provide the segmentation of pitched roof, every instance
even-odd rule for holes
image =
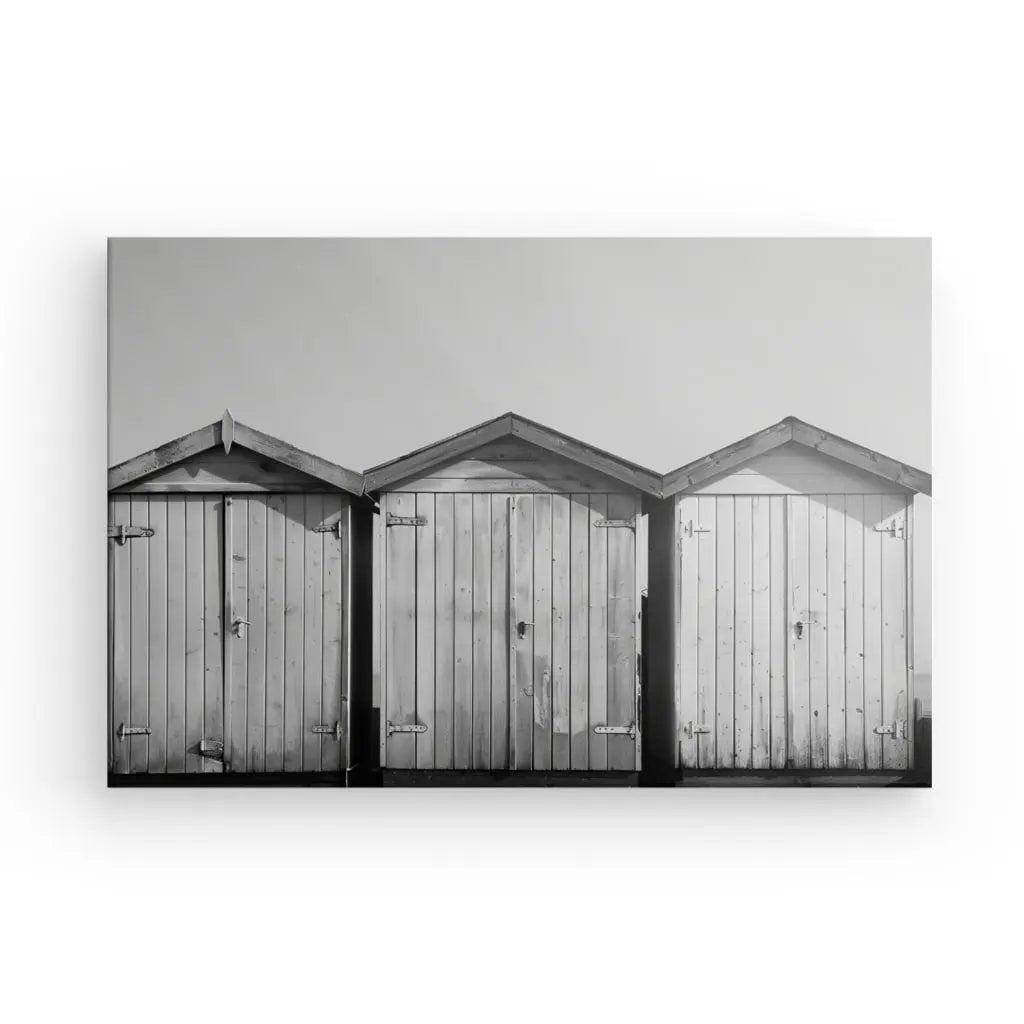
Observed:
[[[791,441],[800,444],[914,491],[931,495],[932,475],[823,430],[794,417],[788,417],[777,423],[669,473],[662,478],[662,494],[667,497],[692,487]]]
[[[511,436],[521,439],[607,476],[643,493],[654,495],[659,493],[661,478],[654,472],[514,413],[509,412],[490,420],[367,470],[364,475],[366,492],[379,491],[413,475],[426,472],[443,463],[456,459],[492,441]]]
[[[221,446],[227,454],[234,443],[357,496],[363,493],[362,474],[343,468],[234,420],[226,409],[222,419],[114,466],[108,470],[108,490],[114,490],[210,449]]]

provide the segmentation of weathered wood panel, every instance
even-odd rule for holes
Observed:
[[[734,739],[735,651],[734,647],[735,619],[734,560],[735,556],[734,497],[724,496],[717,499],[715,535],[717,539],[717,566],[716,618],[717,626],[715,672],[716,707],[715,720],[716,750],[715,767],[731,769],[734,765]]]
[[[454,685],[454,766],[457,771],[472,768],[473,721],[473,495],[455,495],[454,502],[454,640],[455,662]]]
[[[416,527],[403,525],[388,527],[386,533],[388,579],[387,584],[387,719],[390,726],[415,724],[416,702],[416,609],[415,605]],[[388,739],[387,764],[394,768],[411,768],[415,766],[416,735],[408,732],[393,732]],[[415,497],[407,494],[388,494],[386,514],[411,519],[415,514]]]
[[[908,766],[908,742],[905,732],[912,727],[907,690],[907,634],[906,499],[902,497],[884,496],[882,502],[882,524],[888,530],[881,534],[882,562],[882,723],[894,729],[882,736],[882,765],[884,769],[905,770]]]
[[[204,772],[206,759],[199,755],[205,728],[205,638],[204,617],[205,607],[204,522],[204,498],[190,495],[185,499],[185,593],[186,609],[185,632],[186,724],[186,772]]]
[[[247,633],[250,627],[243,621],[234,627],[236,621],[249,619],[249,567],[248,546],[249,502],[247,498],[233,498],[227,510],[230,520],[230,551],[227,563],[230,567],[230,577],[225,583],[230,589],[229,601],[230,617],[224,624],[228,650],[227,660],[230,677],[230,692],[225,695],[230,702],[230,732],[225,737],[227,762],[232,772],[245,772],[247,767],[248,643]]]
[[[427,732],[416,735],[416,768],[434,768],[434,745],[436,733],[434,706],[435,696],[435,631],[437,614],[434,601],[436,570],[435,535],[436,531],[435,504],[434,494],[422,494],[415,497],[416,516],[426,520],[426,525],[416,529],[416,722],[427,726]]]
[[[882,498],[876,494],[864,497],[864,525],[863,529],[864,577],[863,608],[864,654],[863,662],[865,762],[864,767],[869,770],[882,769],[881,736],[874,731],[882,722],[882,570],[881,534],[874,528],[882,521]]]
[[[262,497],[247,498],[248,574],[248,624],[246,632],[247,666],[246,721],[247,752],[245,769],[250,772],[266,771],[266,692],[267,618],[267,500]]]
[[[789,522],[787,537],[789,573],[788,595],[789,607],[789,639],[790,655],[787,663],[789,720],[788,766],[798,768],[808,768],[811,763],[810,690],[811,678],[810,635],[814,627],[810,620],[811,599],[809,589],[810,555],[809,551],[810,503],[806,496],[792,496],[787,499]]]
[[[551,551],[552,500],[550,495],[537,494],[534,499],[533,564],[534,594],[533,615],[534,657],[533,684],[533,770],[547,770],[551,768],[551,625],[552,615],[551,598],[552,576]]]
[[[186,590],[185,577],[186,555],[186,524],[185,501],[182,496],[169,496],[165,499],[167,514],[167,655],[166,770],[170,773],[184,772],[186,767]]]
[[[700,527],[698,497],[686,494],[678,502],[678,550],[670,552],[678,567],[678,579],[675,584],[676,592],[678,665],[674,668],[678,675],[678,738],[680,763],[683,768],[697,768],[698,735],[693,727],[700,724],[698,701],[699,680],[698,675],[698,554],[701,534],[683,532],[688,523]]]
[[[472,741],[471,766],[476,769],[487,769],[491,767],[491,647],[492,635],[491,612],[491,563],[492,549],[490,496],[477,494],[472,497],[472,715],[471,719]]]
[[[324,706],[324,696],[332,688],[332,680],[324,678],[325,640],[324,608],[328,600],[328,588],[325,584],[323,560],[325,535],[313,532],[324,519],[324,499],[319,495],[306,495],[304,504],[302,522],[304,546],[301,570],[303,594],[302,609],[302,650],[300,766],[302,771],[320,771],[322,764],[322,737],[312,729],[319,724],[333,724],[334,718]]]
[[[167,629],[168,623],[168,574],[167,501],[152,497],[148,502],[149,524],[155,534],[146,542],[149,550],[149,591],[148,600],[149,622],[148,628],[149,666],[148,724],[152,731],[149,737],[147,770],[152,773],[164,773],[167,769],[167,685],[168,663]]]
[[[126,546],[130,552],[131,568],[131,659],[130,712],[132,725],[147,726],[149,722],[149,574],[150,541],[147,537],[129,540]],[[125,741],[129,747],[129,770],[134,773],[148,771],[148,755],[149,737],[145,735],[133,735]],[[149,511],[147,498],[133,498],[130,507],[130,523],[144,528],[149,526]]]
[[[608,543],[608,724],[614,726],[637,724],[635,703],[637,610],[635,606],[636,596],[635,561],[635,530],[624,527],[607,527]],[[631,771],[636,769],[636,739],[628,735],[614,734],[608,736],[608,770]],[[632,495],[612,494],[608,496],[608,520],[631,520],[639,511],[639,501]]]
[[[121,545],[110,539],[108,545],[110,564],[110,593],[108,599],[112,633],[111,642],[110,684],[111,690],[111,771],[118,774],[128,773],[130,744],[117,738],[116,732],[121,725],[131,725],[131,542]],[[109,522],[113,525],[131,526],[131,504],[129,499],[114,497],[109,500]]]
[[[826,497],[816,494],[809,499],[808,520],[808,614],[810,627],[806,632],[809,660],[810,696],[811,767],[818,769],[827,767],[828,714],[827,701],[827,644],[828,632],[826,595],[827,575],[827,514]]]
[[[860,495],[847,495],[846,501],[844,553],[845,568],[844,591],[845,626],[844,667],[846,768],[863,769],[865,765],[864,704],[864,497]]]
[[[699,529],[697,545],[697,697],[698,719],[695,725],[705,730],[698,734],[698,767],[713,769],[716,765],[716,697],[717,621],[717,550],[718,520],[715,498],[702,496],[698,500],[698,515],[693,528]]]
[[[590,649],[588,694],[590,734],[590,768],[605,771],[608,767],[608,737],[593,732],[593,726],[608,722],[608,677],[611,667],[609,662],[607,638],[609,629],[608,573],[609,569],[608,530],[595,524],[608,517],[608,495],[592,495],[590,500],[589,531],[589,567],[590,571],[589,644]]]
[[[569,768],[574,770],[589,767],[589,734],[590,730],[588,677],[590,593],[589,520],[589,496],[577,493],[571,496],[569,511],[569,721],[570,739]]]
[[[301,494],[290,494],[285,497],[284,632],[284,673],[283,766],[285,771],[302,771],[303,723],[304,615],[305,589],[304,582],[305,560],[305,496]]]
[[[437,495],[435,499],[436,526],[434,539],[435,551],[435,591],[436,613],[435,650],[435,767],[442,769],[454,769],[454,725],[455,635],[455,551],[454,500],[451,495]]]
[[[747,496],[736,496],[734,511],[735,522],[734,545],[734,688],[733,692],[734,742],[733,768],[749,769],[752,764],[753,695],[752,690],[753,592],[753,518],[752,499]]]
[[[756,769],[767,769],[771,767],[771,656],[772,646],[770,585],[771,579],[770,497],[754,495],[751,499],[751,680],[751,753],[749,767]]]
[[[554,495],[552,499],[551,553],[552,575],[551,606],[551,701],[552,769],[558,771],[568,770],[570,766],[570,697],[569,693],[570,653],[570,499],[564,495]]]
[[[515,721],[514,768],[520,770],[530,770],[533,761],[534,628],[525,624],[532,621],[534,606],[533,573],[534,543],[534,498],[530,496],[517,496],[514,505],[514,570],[515,622],[524,624],[516,627],[515,650],[515,692],[513,704]]]
[[[846,570],[845,538],[846,532],[846,495],[832,495],[827,497],[826,510],[826,606],[827,610],[826,637],[827,713],[827,767],[842,769],[846,767],[846,698],[845,694],[846,642],[845,574]]]
[[[349,612],[345,597],[350,592],[351,572],[353,553],[350,545],[352,508],[348,499],[342,495],[330,494],[323,497],[323,517],[327,522],[340,522],[339,529],[322,534],[322,621],[321,720],[323,725],[334,726],[341,722],[341,739],[335,733],[321,734],[320,764],[323,771],[342,771],[348,768],[350,759],[348,703],[343,703],[343,696],[350,702],[348,671],[352,641],[348,628]],[[310,535],[311,540],[318,535]]]
[[[790,739],[789,730],[787,669],[791,628],[788,618],[789,603],[787,591],[788,558],[786,533],[787,527],[786,498],[773,496],[767,499],[769,506],[769,604],[770,634],[771,748],[771,769],[784,769],[788,763]]]
[[[272,494],[267,500],[267,546],[266,661],[266,719],[265,724],[266,772],[279,772],[284,770],[284,734],[285,654],[286,631],[285,598],[286,523],[285,496]]]
[[[509,497],[493,494],[490,498],[491,535],[490,668],[490,703],[491,711],[490,734],[490,764],[495,770],[509,767],[509,598],[510,590],[509,567]]]

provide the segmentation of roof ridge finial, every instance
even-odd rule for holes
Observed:
[[[229,408],[225,408],[221,421],[222,437],[221,438],[225,454],[229,454],[234,438],[234,433],[235,421],[231,413]]]

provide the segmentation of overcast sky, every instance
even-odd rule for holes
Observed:
[[[237,419],[354,470],[365,469],[509,409],[661,472],[668,471],[791,414],[918,467],[930,471],[930,246],[928,240],[746,239],[277,240],[119,239],[111,242],[109,283],[110,455],[111,465],[219,418],[227,405]],[[919,573],[930,581],[927,551],[918,556]]]

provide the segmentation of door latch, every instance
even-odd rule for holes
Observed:
[[[395,733],[425,733],[428,726],[420,724],[397,724],[387,721],[387,727],[388,735]]]
[[[224,756],[224,743],[220,740],[203,738],[199,744],[199,753],[201,757],[217,760],[223,760]]]
[[[881,736],[889,735],[896,739],[907,739],[907,725],[906,720],[897,719],[892,723],[885,724],[874,727],[873,732]]]
[[[343,734],[342,727],[342,723],[339,719],[334,725],[319,724],[311,727],[312,733],[330,736],[340,743]]]
[[[682,731],[687,738],[692,738],[696,735],[701,734],[710,734],[712,730],[711,726],[704,724],[696,724],[692,721],[688,721]]]
[[[526,627],[531,627],[535,624],[531,621],[522,621],[522,620],[517,623],[517,630],[518,638],[523,639],[525,636]]]
[[[595,734],[604,735],[627,735],[634,739],[637,731],[635,722],[628,725],[600,725],[594,726],[593,730]]]
[[[249,620],[237,616],[232,623],[232,631],[236,637],[242,638],[245,634],[245,627],[250,624]]]
[[[108,538],[114,539],[117,544],[123,546],[129,538],[142,537],[152,537],[155,532],[153,528],[147,527],[131,526],[124,524],[108,524]]]
[[[695,526],[693,520],[691,519],[683,526],[683,532],[687,537],[691,537],[695,534],[700,533],[708,533],[712,532],[710,528],[704,528],[699,526]]]
[[[119,741],[123,741],[126,737],[137,735],[150,735],[152,731],[150,727],[146,726],[133,726],[122,723],[118,727],[116,734]]]

